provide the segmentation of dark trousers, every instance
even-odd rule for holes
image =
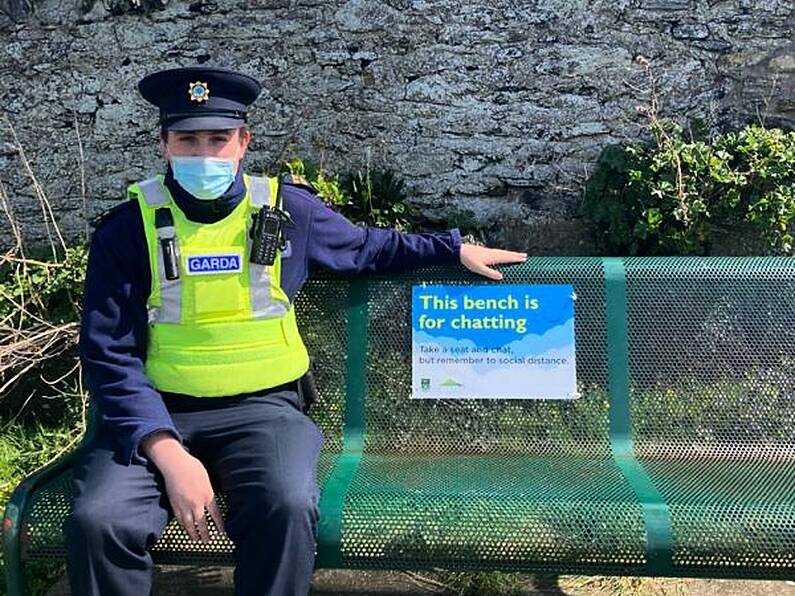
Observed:
[[[323,440],[321,431],[300,409],[296,392],[279,391],[260,396],[248,396],[227,406],[197,411],[172,411],[172,418],[189,452],[203,462],[217,490],[226,493],[229,505],[224,528],[235,546],[235,595],[240,596],[305,596],[309,592],[314,563],[318,505],[318,492],[315,470]],[[75,468],[75,495],[73,509],[65,524],[68,573],[73,596],[144,596],[151,593],[153,564],[148,548],[158,539],[172,515],[161,475],[152,463],[123,465],[115,438],[108,428],[99,429],[91,449]]]

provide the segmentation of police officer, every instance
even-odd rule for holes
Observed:
[[[308,370],[308,356],[296,326],[292,301],[311,271],[321,267],[347,273],[386,272],[460,261],[471,270],[498,280],[502,275],[488,265],[523,261],[525,254],[463,244],[457,229],[443,234],[403,234],[396,230],[356,227],[300,185],[284,184],[279,194],[276,180],[245,175],[241,163],[251,138],[245,109],[260,95],[261,86],[255,78],[222,68],[192,67],[155,72],[138,83],[142,96],[160,109],[161,150],[166,163],[166,173],[130,186],[127,201],[112,210],[98,225],[91,241],[80,335],[80,353],[90,391],[102,418],[90,449],[76,467],[74,507],[65,524],[70,585],[74,595],[139,596],[151,593],[153,563],[148,551],[173,516],[194,541],[208,541],[208,517],[235,543],[235,594],[283,596],[308,594],[314,563],[318,497],[315,469],[323,439],[320,430],[303,412],[297,380]],[[251,262],[253,217],[264,212],[289,220],[272,264]],[[215,500],[214,486],[228,495],[228,515],[223,520]]]

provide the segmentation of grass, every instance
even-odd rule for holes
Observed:
[[[36,422],[18,423],[6,423],[0,430],[0,502],[4,507],[12,491],[24,477],[55,459],[72,448],[83,434],[81,407],[69,408],[62,420],[49,427]],[[31,596],[43,595],[64,571],[64,565],[56,563],[37,563],[28,566],[28,582]],[[6,590],[2,556],[0,557],[0,595],[6,595]]]

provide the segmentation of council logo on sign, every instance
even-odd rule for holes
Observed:
[[[200,255],[192,256],[187,258],[187,269],[189,275],[232,273],[242,272],[242,259],[240,254],[216,254],[214,255]]]

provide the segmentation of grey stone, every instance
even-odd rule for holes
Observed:
[[[701,23],[680,23],[672,26],[672,34],[674,38],[686,40],[700,40],[707,39],[710,35],[709,27],[705,24]]]
[[[353,32],[369,32],[383,30],[400,15],[386,3],[373,0],[349,0],[336,14],[336,21],[341,30]]]
[[[769,68],[772,72],[783,73],[790,73],[795,72],[795,53],[785,53],[771,59],[769,63]]]
[[[643,9],[654,11],[668,12],[689,10],[691,6],[691,0],[641,0],[640,4]]]
[[[732,51],[733,47],[729,41],[714,39],[712,40],[695,41],[694,45],[700,48],[711,52],[724,53]]]
[[[264,3],[220,3],[214,12],[192,0],[148,1],[137,9],[127,0],[123,14],[112,14],[113,2],[34,0],[35,16],[22,16],[17,24],[4,13],[11,0],[0,0],[0,90],[4,115],[14,127],[39,183],[62,218],[64,235],[75,240],[82,234],[79,211],[63,189],[80,189],[74,118],[79,122],[91,216],[124,198],[127,185],[164,168],[157,146],[157,112],[137,94],[136,82],[154,69],[199,63],[233,66],[262,80],[265,88],[249,117],[255,137],[244,164],[259,171],[275,171],[277,160],[296,154],[340,173],[361,168],[369,159],[374,167],[390,167],[405,178],[412,203],[439,223],[465,202],[479,219],[501,225],[552,222],[570,217],[583,183],[603,145],[645,137],[647,122],[638,108],[648,104],[649,81],[637,55],[648,56],[664,116],[704,119],[717,129],[741,124],[763,112],[768,123],[795,127],[795,77],[791,3],[769,0],[710,2],[703,0],[505,0],[462,2],[455,0],[282,0]],[[30,180],[21,164],[5,121],[0,117],[0,176],[29,243],[47,239]],[[0,250],[12,238],[0,217]]]

